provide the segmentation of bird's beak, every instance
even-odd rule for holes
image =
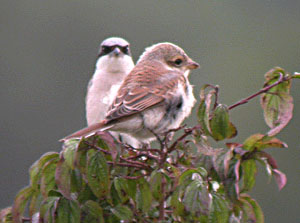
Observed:
[[[119,56],[121,52],[119,48],[117,47],[116,46],[112,52],[114,56]]]
[[[192,60],[190,60],[192,59],[188,60],[188,63],[187,68],[191,70],[196,69],[199,67],[200,67],[200,65]]]

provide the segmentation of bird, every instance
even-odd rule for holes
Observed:
[[[125,78],[113,102],[109,108],[105,118],[101,121],[78,131],[62,139],[63,141],[74,138],[78,138],[88,136],[100,131],[104,131],[111,130],[129,134],[143,143],[147,144],[156,139],[156,136],[164,133],[171,129],[179,127],[184,120],[191,114],[191,111],[196,102],[193,92],[193,88],[188,79],[190,71],[198,68],[199,64],[194,61],[178,46],[172,43],[165,42],[163,43],[158,43],[147,48],[140,57],[136,65],[133,69]]]
[[[134,63],[131,55],[130,44],[125,39],[118,37],[109,37],[101,42],[94,73],[88,85],[86,99],[86,115],[87,125],[89,126],[103,120],[110,105],[113,101],[122,82],[134,67]],[[134,147],[140,147],[139,142],[131,136],[114,132],[110,132],[114,137],[125,143],[129,144]]]

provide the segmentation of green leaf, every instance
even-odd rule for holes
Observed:
[[[82,217],[81,222],[84,223],[104,223],[103,211],[99,204],[97,202],[90,200],[89,200],[83,205],[82,210]]]
[[[71,167],[67,164],[66,160],[62,157],[57,164],[55,175],[55,181],[59,190],[64,196],[65,197],[70,199],[71,197],[71,177],[72,171]]]
[[[40,222],[49,223],[51,223],[55,221],[55,216],[57,204],[60,198],[61,197],[57,197],[53,196],[54,197],[49,197],[41,204],[40,211]]]
[[[79,140],[77,139],[70,139],[65,142],[63,146],[63,156],[65,160],[65,161],[69,166],[70,168],[74,169],[75,165],[75,160],[76,150],[78,146],[79,142]]]
[[[45,154],[31,166],[29,170],[30,178],[30,183],[33,188],[38,189],[40,181],[42,170],[45,164],[49,161],[53,159],[57,159],[59,156],[60,155],[56,152],[49,152]]]
[[[192,180],[193,174],[197,174],[197,176],[198,176],[202,179],[201,175],[202,171],[202,168],[200,171],[196,169],[189,169],[185,171],[184,171],[179,178],[179,180],[178,184],[181,185],[185,185],[189,184]]]
[[[32,187],[29,186],[24,188],[16,195],[12,209],[13,219],[14,222],[19,223],[17,222],[22,222],[22,217],[27,204],[29,200],[32,196],[34,191]]]
[[[136,193],[136,198],[137,208],[141,210],[142,210],[143,214],[144,213],[148,212],[151,206],[152,200],[152,196],[151,192],[150,187],[147,181],[146,182],[143,178],[138,181],[138,185]]]
[[[222,140],[226,138],[230,138],[234,137],[237,133],[237,131],[234,125],[230,122],[229,117],[229,111],[226,105],[219,104],[214,111],[212,117],[210,121],[210,126],[213,138],[218,141]]]
[[[117,205],[117,206],[111,209],[112,213],[116,216],[121,220],[125,220],[129,221],[132,220],[133,214],[131,210],[126,206],[122,205]]]
[[[57,204],[55,220],[56,223],[80,223],[80,208],[77,202],[72,200],[68,200],[68,199],[61,197],[63,198],[60,198]]]
[[[295,72],[292,76],[292,78],[299,79],[300,79],[300,73],[299,72]]]
[[[171,206],[173,207],[174,213],[174,214],[178,216],[182,216],[184,213],[184,206],[182,202],[181,201],[180,197],[180,193],[178,189],[174,191],[171,198]]]
[[[120,177],[116,177],[114,180],[114,187],[116,190],[120,199],[121,199],[121,202],[124,203],[129,199],[128,192],[129,190],[128,185],[126,179]]]
[[[209,223],[228,223],[229,219],[229,210],[226,201],[220,196],[216,194],[213,194],[212,197],[212,205],[211,210],[209,214]]]
[[[277,134],[288,124],[292,117],[293,109],[293,98],[289,94],[291,82],[290,81],[285,81],[270,89],[268,92],[261,95],[261,105],[263,109],[264,113],[264,117],[267,124],[271,129],[268,133],[268,136],[273,136]],[[264,87],[270,86],[278,80],[281,74],[286,77],[285,71],[277,66],[276,68],[272,69],[266,73],[265,77],[266,81]]]
[[[255,184],[255,179],[257,171],[256,163],[255,160],[251,159],[247,160],[244,160],[241,165],[243,170],[243,191],[250,191],[253,187]]]
[[[266,148],[275,148],[273,147],[282,148],[286,148],[288,147],[287,144],[281,141],[276,138],[265,136],[267,135],[259,134],[254,134],[246,139],[243,144],[243,148],[246,150],[253,151],[254,149],[258,150],[262,150]]]
[[[105,157],[103,156],[101,152],[97,151],[89,158],[87,166],[87,176],[88,184],[93,192],[98,198],[102,198],[103,196],[107,196],[109,192],[110,179],[109,178],[109,170],[106,161]]]
[[[48,196],[48,192],[56,188],[55,176],[56,166],[58,162],[58,157],[55,158],[47,162],[44,166],[42,170],[41,177],[41,182],[40,189],[42,194],[45,198]]]
[[[157,171],[153,171],[150,177],[150,186],[152,193],[153,197],[157,200],[159,201],[162,197],[161,188],[162,178],[163,176],[161,172]]]
[[[264,216],[260,206],[259,206],[257,202],[248,195],[247,194],[243,194],[242,196],[241,194],[240,201],[242,202],[243,206],[243,211],[247,220],[248,221],[258,223],[264,223]]]
[[[42,196],[39,191],[34,191],[31,198],[29,206],[29,216],[32,217],[35,213],[39,211],[42,200]]]
[[[192,213],[194,215],[198,216],[203,215],[207,215],[209,212],[209,208],[211,204],[211,196],[210,196],[208,191],[206,185],[204,185],[202,181],[198,179],[197,179],[195,180],[194,180],[186,187],[183,200],[183,203],[186,209]]]
[[[207,95],[205,95],[205,90],[207,87],[211,87],[209,85],[205,85],[201,88],[200,95],[200,104],[198,110],[198,120],[203,130],[206,135],[211,135],[210,122],[209,124],[210,112],[211,106],[212,96],[216,94],[216,91],[211,89]]]

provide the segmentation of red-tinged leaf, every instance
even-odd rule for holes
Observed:
[[[48,223],[56,222],[55,221],[55,216],[57,204],[60,198],[61,197],[56,197],[52,196],[54,197],[48,197],[41,205],[39,215],[39,222]]]
[[[234,167],[235,179],[236,177],[235,182],[235,189],[237,196],[238,199],[240,191],[239,187],[239,183],[240,177],[239,172],[241,161],[242,160],[238,159]]]
[[[104,223],[103,211],[99,204],[97,202],[90,200],[89,200],[83,205],[82,210],[82,217],[81,222],[84,223]]]
[[[243,175],[243,191],[249,191],[252,189],[255,184],[255,179],[257,171],[256,163],[255,160],[251,159],[247,160],[245,160],[243,161],[241,167],[242,165]]]
[[[0,223],[7,223],[12,222],[13,218],[12,220],[12,209],[11,207],[7,207],[7,208],[1,210],[0,213]]]
[[[279,190],[282,190],[285,185],[286,185],[287,181],[286,175],[277,169],[273,169],[273,173],[275,177]]]
[[[48,198],[48,192],[56,188],[55,177],[56,166],[59,158],[57,157],[49,161],[45,164],[43,170],[42,168],[41,181],[40,190],[45,199],[47,196]]]
[[[210,112],[211,108],[212,96],[216,94],[216,91],[211,89],[207,95],[205,95],[205,90],[207,87],[211,87],[209,85],[205,85],[201,88],[200,95],[200,104],[198,110],[198,120],[202,127],[205,134],[207,135],[211,135],[210,122],[209,124]]]
[[[29,206],[29,216],[32,217],[35,213],[39,211],[42,200],[42,197],[39,191],[34,191],[31,198]]]
[[[102,198],[103,196],[107,196],[109,192],[110,178],[109,173],[109,169],[107,165],[106,160],[104,156],[101,152],[97,151],[89,158],[87,166],[87,176],[88,184],[93,192],[98,198]]]
[[[250,220],[254,219],[254,221],[252,222],[259,223],[264,223],[264,216],[262,211],[261,208],[257,202],[248,195],[246,194],[242,194],[240,200],[244,204],[243,208],[247,213],[245,214],[249,217],[251,217],[252,218],[248,220]]]
[[[283,142],[276,138],[271,137],[261,134],[254,134],[246,139],[243,144],[244,146],[242,147],[246,150],[253,151],[254,149],[258,150],[262,150],[266,148],[275,148],[273,147],[282,148],[287,148],[287,144]]]
[[[290,81],[285,81],[270,89],[268,92],[261,95],[261,105],[264,111],[265,120],[267,124],[271,129],[268,133],[268,136],[273,136],[279,133],[288,123],[292,119],[293,105],[293,98],[289,94],[291,82]],[[267,72],[265,76],[266,80],[264,87],[270,86],[278,80],[280,76],[286,77],[285,71],[280,68],[275,68]]]
[[[72,170],[71,168],[63,157],[62,157],[57,164],[55,175],[55,181],[59,190],[66,198],[71,199],[71,178]]]
[[[262,158],[265,158],[267,162],[273,169],[277,169],[278,168],[277,161],[269,154],[263,151],[262,151],[258,153],[258,156]]]
[[[208,215],[212,200],[210,195],[205,184],[200,180],[198,179],[194,179],[185,189],[185,191],[183,199],[183,203],[186,209],[194,215],[198,216],[203,215]]]
[[[42,170],[45,164],[49,161],[53,159],[57,159],[59,156],[60,155],[56,152],[49,152],[47,153],[46,153],[30,167],[29,171],[30,177],[30,183],[33,188],[38,189],[41,177]]]
[[[233,157],[233,153],[234,147],[233,147],[227,151],[224,157],[224,162],[223,160],[224,168],[224,174],[226,178],[227,176],[231,160]]]
[[[81,211],[79,205],[76,201],[65,199],[67,198],[61,197],[63,198],[60,198],[57,204],[55,219],[55,222],[58,223],[80,223],[80,213]]]
[[[33,188],[29,186],[30,187],[26,187],[19,192],[15,198],[14,203],[12,208],[13,222],[17,223],[22,222],[23,213],[24,213],[26,206],[29,200],[32,196],[34,192]]]

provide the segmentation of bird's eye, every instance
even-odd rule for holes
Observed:
[[[183,60],[182,62],[182,59],[176,59],[174,62],[174,64],[178,66],[182,64]]]
[[[129,53],[129,47],[127,46],[123,47],[120,47],[120,48],[123,53],[128,55]]]

